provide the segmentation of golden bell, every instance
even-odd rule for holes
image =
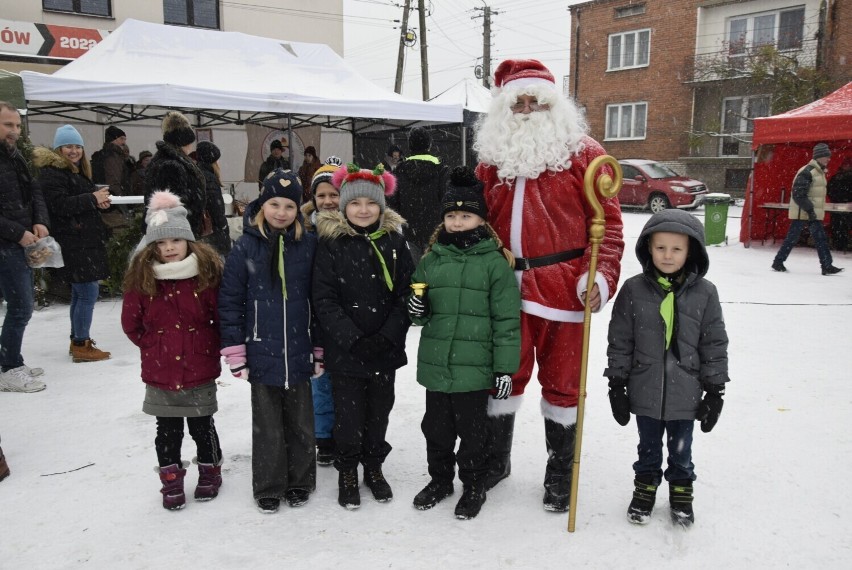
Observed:
[[[423,297],[425,293],[426,288],[428,287],[428,283],[414,283],[410,286],[413,291],[414,295],[418,297]]]

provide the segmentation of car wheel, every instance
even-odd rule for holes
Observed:
[[[649,198],[648,203],[648,207],[652,213],[657,213],[671,207],[667,197],[661,194],[652,194]]]

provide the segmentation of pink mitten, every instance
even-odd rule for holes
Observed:
[[[249,380],[249,370],[247,366],[246,353],[246,346],[243,344],[228,347],[221,349],[220,353],[225,359],[226,365],[227,363],[233,376],[245,380]]]

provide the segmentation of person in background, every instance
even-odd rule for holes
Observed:
[[[71,325],[71,342],[69,350],[73,362],[91,362],[109,359],[111,354],[98,348],[90,333],[95,305],[99,296],[99,281],[109,277],[110,270],[106,247],[108,230],[99,212],[110,207],[110,193],[108,188],[97,188],[90,178],[91,170],[81,135],[72,125],[63,125],[56,130],[52,150],[45,148],[35,148],[32,163],[41,170],[39,179],[53,225],[53,235],[61,247],[64,266],[56,271],[71,285],[70,317]]]
[[[827,192],[830,202],[839,204],[852,202],[852,156],[847,155],[843,159],[838,170],[827,183]],[[831,228],[833,247],[839,251],[847,251],[849,244],[849,233],[852,228],[852,212],[843,214],[831,213]]]
[[[199,476],[194,498],[201,502],[216,498],[222,482],[221,472],[222,456],[218,434],[212,416],[218,409],[216,380],[221,373],[217,297],[222,271],[222,261],[213,249],[196,241],[187,220],[187,212],[176,195],[166,191],[156,191],[149,201],[144,246],[133,258],[125,276],[121,321],[124,334],[141,350],[141,377],[146,386],[143,412],[156,417],[157,433],[154,443],[157,455],[163,507],[169,511],[185,507],[184,478],[188,464],[181,460],[181,450],[184,433],[184,417],[196,446]]]
[[[653,215],[644,226],[634,249],[643,271],[626,281],[615,301],[608,332],[608,366],[603,374],[609,379],[609,397],[614,418],[622,427],[628,424],[631,412],[635,414],[639,437],[638,458],[633,467],[635,473],[633,498],[627,510],[629,523],[648,524],[655,502],[656,491],[663,478],[669,482],[670,515],[673,523],[686,527],[694,523],[693,500],[693,483],[696,479],[692,455],[694,421],[699,420],[702,432],[710,432],[720,418],[728,375],[727,337],[718,291],[705,277],[710,265],[704,242],[704,228],[697,218],[682,210],[668,209]],[[662,471],[664,437],[668,448],[667,469]]]
[[[387,154],[382,162],[386,171],[394,173],[403,160],[402,151],[397,145],[392,145],[387,149]]]
[[[336,451],[335,466],[338,471],[338,503],[348,510],[360,508],[358,466],[363,464],[365,484],[378,502],[387,502],[393,499],[393,492],[382,471],[382,465],[392,448],[386,439],[389,416],[395,400],[395,371],[406,364],[405,339],[410,323],[405,304],[414,265],[400,229],[405,220],[386,206],[386,197],[394,192],[396,180],[379,165],[373,172],[351,164],[336,170],[331,179],[340,194],[339,211],[323,211],[317,218],[319,244],[313,270],[313,305],[322,333],[325,366],[332,378],[335,415],[334,439]]]
[[[201,241],[210,245],[222,255],[227,256],[232,246],[228,223],[225,213],[225,206],[222,189],[220,170],[218,162],[221,156],[221,150],[211,141],[202,141],[197,144],[196,154],[197,164],[204,175],[206,182],[206,212],[204,216],[205,227],[202,232]]]
[[[315,147],[307,146],[304,152],[304,159],[298,170],[298,174],[304,193],[302,204],[311,201],[312,196],[310,191],[313,177],[318,168],[322,167],[322,164],[317,157]]]
[[[92,174],[92,179],[95,184],[108,184],[111,196],[122,196],[130,193],[131,189],[126,186],[131,177],[131,172],[128,167],[127,154],[124,149],[127,140],[126,133],[121,129],[111,124],[105,131],[104,143],[101,149],[93,153],[91,162]]]
[[[288,157],[284,153],[285,148],[281,140],[275,139],[270,144],[270,154],[260,166],[258,177],[258,182],[259,190],[263,191],[263,181],[269,174],[278,169],[290,170],[290,162]]]
[[[188,220],[196,238],[204,236],[204,215],[207,197],[206,180],[204,175],[189,155],[196,139],[195,133],[186,117],[179,112],[169,111],[163,120],[162,127],[163,140],[156,143],[157,150],[146,171],[146,190],[145,199],[146,205],[154,191],[167,189],[178,196],[188,213]]]
[[[788,216],[791,222],[786,236],[772,263],[772,269],[778,272],[786,272],[785,261],[798,241],[803,229],[807,226],[815,242],[822,274],[828,276],[840,273],[844,269],[833,266],[833,260],[829,247],[823,221],[825,214],[824,207],[827,190],[826,169],[832,153],[826,143],[819,143],[814,146],[811,160],[797,172],[794,178]]]
[[[599,249],[597,272],[594,282],[588,283],[591,252],[589,230],[596,215],[585,196],[583,180],[592,161],[606,153],[599,143],[587,136],[587,126],[576,104],[562,95],[551,72],[538,60],[506,60],[497,67],[490,110],[477,125],[475,148],[481,161],[477,168],[477,178],[483,182],[489,220],[502,241],[516,257],[515,269],[522,293],[521,325],[522,329],[521,366],[513,378],[512,395],[506,400],[488,400],[493,434],[492,461],[487,485],[489,489],[509,475],[515,414],[537,363],[537,378],[542,387],[540,407],[544,420],[547,455],[544,482],[543,509],[559,513],[569,509],[581,364],[585,298],[588,291],[590,309],[599,311],[618,287],[623,246],[621,211],[617,199],[600,199],[605,219],[605,233]]]
[[[312,391],[317,452],[317,465],[328,466],[334,462],[335,449],[333,436],[334,420],[334,406],[331,376],[324,366],[324,352],[321,328],[314,325],[312,332],[314,339],[314,374],[312,378]],[[330,156],[314,175],[310,187],[312,199],[301,206],[306,231],[316,232],[317,215],[324,211],[338,211],[340,194],[331,181],[332,176],[341,165],[341,160],[335,156]]]
[[[26,161],[16,145],[21,133],[22,122],[18,110],[8,102],[0,101],[0,292],[5,302],[6,310],[0,337],[0,391],[11,392],[37,392],[45,389],[46,385],[37,378],[45,373],[40,367],[29,368],[25,363],[21,352],[24,333],[32,314],[34,305],[33,272],[27,262],[24,248],[49,235],[49,216],[40,187],[30,174]]]
[[[316,465],[313,410],[310,378],[314,371],[310,333],[311,309],[310,302],[311,272],[317,241],[315,234],[305,232],[299,208],[303,192],[298,179],[290,170],[277,169],[264,179],[264,191],[246,209],[243,234],[236,242],[227,259],[219,303],[222,334],[221,352],[235,377],[248,381],[251,385],[252,429],[252,488],[257,507],[264,514],[277,513],[282,498],[293,508],[305,505],[316,486]]]
[[[447,185],[448,169],[438,158],[430,153],[432,139],[428,129],[416,127],[409,132],[408,138],[410,155],[393,171],[398,181],[397,193],[388,200],[390,205],[407,221],[404,232],[415,263],[419,260],[428,245],[434,229],[440,222],[441,199]]]
[[[453,482],[456,463],[464,491],[455,508],[455,516],[460,519],[476,518],[486,498],[485,484],[488,473],[489,442],[487,410],[489,397],[505,400],[511,391],[511,375],[518,369],[520,358],[520,294],[513,270],[514,257],[503,246],[486,219],[487,213],[480,183],[469,167],[458,167],[452,171],[450,183],[442,203],[443,223],[436,231],[412,278],[412,283],[425,283],[428,287],[424,295],[412,294],[408,303],[409,314],[415,324],[423,325],[418,353],[417,381],[426,388],[426,407],[421,426],[425,439],[430,482],[413,500],[414,508],[427,510],[454,493]],[[455,454],[456,438],[460,444]]]
[[[147,168],[154,154],[147,150],[144,150],[139,153],[139,157],[136,163],[136,166],[131,176],[131,189],[132,195],[139,196],[145,196],[145,176]]]

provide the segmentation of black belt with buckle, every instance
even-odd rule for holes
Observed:
[[[533,268],[545,266],[571,260],[582,256],[585,252],[585,248],[580,248],[556,253],[544,256],[529,258],[523,258],[521,257],[515,258],[515,270],[526,271]]]

